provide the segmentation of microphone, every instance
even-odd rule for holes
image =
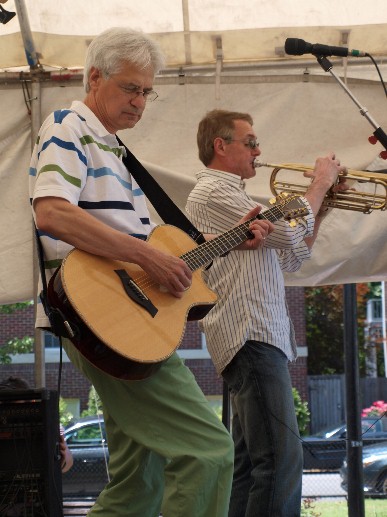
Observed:
[[[334,56],[345,57],[349,56],[356,57],[364,57],[367,55],[365,52],[353,49],[351,50],[345,47],[339,47],[320,44],[312,44],[307,42],[302,39],[294,38],[287,38],[285,42],[285,52],[290,55],[297,55],[312,54],[316,56]]]

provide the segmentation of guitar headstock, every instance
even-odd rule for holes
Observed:
[[[271,205],[275,208],[280,210],[283,218],[289,222],[291,226],[295,226],[300,218],[301,218],[309,213],[309,209],[303,200],[300,195],[284,193],[282,193],[269,201]]]

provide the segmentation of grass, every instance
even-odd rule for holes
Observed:
[[[349,517],[347,501],[343,500],[338,501],[326,500],[304,499],[303,506],[302,517]],[[365,501],[365,517],[387,517],[387,504],[386,499],[367,499]],[[351,517],[357,517],[355,514]]]

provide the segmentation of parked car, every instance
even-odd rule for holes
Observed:
[[[343,423],[323,430],[313,435],[302,437],[303,450],[304,454],[304,470],[315,470],[338,471],[340,468],[346,456],[346,424]],[[387,416],[379,420],[375,418],[363,418],[361,421],[363,446],[369,445],[387,440]]]
[[[380,496],[387,497],[387,441],[385,441],[380,443],[367,446],[363,448],[363,479],[365,495],[374,496]],[[342,479],[341,485],[344,490],[347,490],[348,482],[348,475],[347,462],[345,459],[340,470],[340,475]]]
[[[80,419],[66,427],[64,433],[64,437],[73,456],[74,462],[72,468],[67,472],[62,475],[62,488],[64,497],[95,496],[99,494],[108,481],[108,453],[104,421],[102,415],[98,416],[86,417]]]

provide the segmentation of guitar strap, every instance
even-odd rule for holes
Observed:
[[[116,135],[119,145],[125,149],[126,155],[123,156],[123,162],[155,209],[164,222],[175,226],[183,230],[194,240],[199,244],[206,242],[203,236],[195,227],[184,214],[173,202],[147,170]]]
[[[66,318],[60,310],[60,309],[54,307],[49,303],[47,293],[47,283],[44,264],[44,253],[42,245],[36,225],[35,226],[35,233],[37,245],[37,252],[38,256],[41,280],[42,280],[42,290],[39,294],[39,297],[43,305],[45,313],[49,320],[50,324],[50,331],[57,336],[69,336],[69,327]]]

